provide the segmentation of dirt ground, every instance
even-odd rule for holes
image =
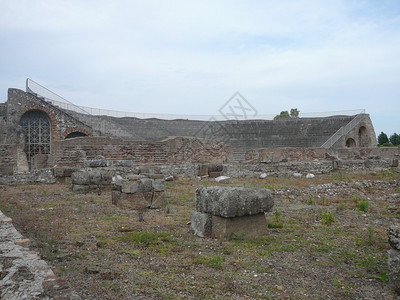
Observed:
[[[387,251],[390,247],[387,241],[388,225],[400,223],[400,174],[398,170],[354,173],[335,172],[310,179],[300,178],[233,179],[230,185],[263,187],[271,190],[275,200],[274,210],[266,215],[268,222],[268,235],[252,241],[242,236],[231,236],[221,240],[194,237],[189,231],[190,211],[194,209],[194,194],[197,187],[219,185],[211,179],[180,179],[167,183],[167,205],[161,209],[145,211],[142,223],[136,211],[124,210],[112,205],[110,191],[83,194],[73,193],[68,182],[49,185],[0,186],[0,210],[11,218],[19,231],[32,240],[33,246],[52,267],[56,274],[69,282],[70,286],[84,299],[311,299],[398,299],[387,283]]]

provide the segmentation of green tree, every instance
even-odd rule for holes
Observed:
[[[381,132],[378,136],[378,145],[383,145],[389,143],[389,140],[387,135],[383,132]]]
[[[281,119],[298,118],[299,116],[300,111],[296,108],[290,110],[290,115],[288,111],[281,111],[281,113],[280,114],[275,116],[274,119],[275,120]]]
[[[274,119],[275,120],[279,119],[283,119],[290,118],[289,112],[287,111],[281,111],[281,113],[280,114],[275,116]]]
[[[390,136],[390,142],[395,146],[396,146],[400,145],[400,136],[398,134],[394,133],[394,134]]]
[[[293,107],[290,111],[290,117],[293,118],[298,118],[299,116],[300,111],[296,108],[293,109]]]

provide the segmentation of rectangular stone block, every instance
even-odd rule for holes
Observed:
[[[166,183],[164,178],[160,179],[153,179],[152,182],[153,188],[155,192],[162,192],[166,190]]]
[[[151,201],[152,197],[151,193],[141,193],[131,194],[121,193],[117,191],[112,191],[112,202],[119,207],[125,209],[131,209],[138,210],[148,208],[151,206]]]
[[[390,249],[388,252],[388,271],[389,269],[388,276],[389,284],[393,290],[395,290],[398,295],[400,295],[400,251],[394,249]]]
[[[239,235],[245,238],[254,238],[266,235],[267,233],[267,223],[264,212],[256,215],[236,217],[232,218],[225,218],[217,216],[212,216],[212,230],[211,235],[212,237],[221,238],[228,237],[232,235]]]
[[[232,217],[236,217],[248,215],[253,215],[273,210],[272,209],[274,202],[270,191],[264,188],[232,187],[213,186],[215,187],[201,187],[196,190],[195,199],[195,205],[197,211],[227,218]]]
[[[130,194],[137,193],[139,188],[139,184],[138,181],[126,181],[128,182],[123,182],[122,186],[122,190],[120,190],[124,193]]]
[[[212,215],[195,211],[191,211],[191,221],[190,230],[196,235],[200,237],[207,237],[211,236],[212,230]]]
[[[158,192],[154,191],[153,194],[150,208],[154,209],[158,209],[161,208],[166,205],[166,201],[165,192]]]

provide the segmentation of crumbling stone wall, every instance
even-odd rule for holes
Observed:
[[[246,163],[253,163],[257,162],[264,163],[284,162],[291,161],[313,161],[317,160],[319,161],[339,159],[344,160],[351,160],[368,159],[372,158],[377,159],[400,159],[400,147],[359,147],[357,148],[347,148],[335,150],[334,151],[323,148],[264,148],[251,150],[246,153]]]
[[[79,138],[63,140],[55,142],[54,157],[54,164],[58,166],[81,166],[86,159],[94,159],[99,156],[103,156],[106,159],[114,162],[124,160],[130,160],[137,164],[168,164],[188,162],[214,162],[221,163],[227,160],[231,150],[229,146],[219,143],[208,143],[199,139],[176,137],[157,142],[143,141],[126,141],[104,137],[81,137]]]
[[[5,175],[12,175],[16,166],[16,145],[0,145],[0,176]]]

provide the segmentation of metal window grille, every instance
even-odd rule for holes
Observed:
[[[21,117],[20,124],[24,130],[25,136],[25,152],[26,152],[29,164],[31,164],[32,157],[38,154],[49,154],[51,151],[51,123],[48,117],[45,113],[41,111],[37,111],[33,110],[26,113]]]

